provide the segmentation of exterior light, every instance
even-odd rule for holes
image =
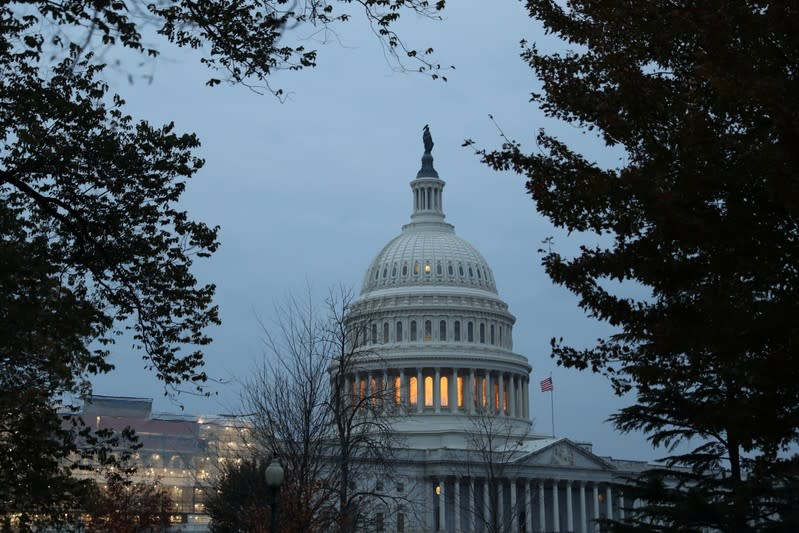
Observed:
[[[277,460],[273,459],[269,466],[265,469],[265,475],[267,486],[273,489],[278,488],[282,483],[284,476],[284,471],[282,466]]]

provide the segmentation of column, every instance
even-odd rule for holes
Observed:
[[[484,480],[483,503],[483,516],[485,524],[490,524],[491,520],[491,514],[489,492],[490,488],[489,481],[486,477]]]
[[[497,523],[500,529],[501,530],[505,529],[504,526],[505,523],[504,518],[504,481],[501,479],[496,480],[497,490],[497,507],[495,511],[497,516]]]
[[[441,396],[440,385],[440,368],[435,368],[434,376],[433,389],[433,403],[434,409],[436,413],[440,412],[441,401],[440,400]]]
[[[517,532],[519,529],[518,519],[517,498],[517,479],[510,479],[510,501],[511,523],[511,532]]]
[[[559,489],[557,480],[554,479],[552,489],[553,498],[552,503],[553,515],[553,529],[556,533],[560,531],[559,510],[559,504],[558,493]]]
[[[524,481],[524,485],[525,511],[526,525],[525,532],[528,533],[532,533],[532,505],[531,496],[530,481],[525,479]]]
[[[457,369],[453,368],[452,371],[451,377],[449,381],[449,399],[450,411],[454,413],[458,411],[458,406],[457,383],[458,373]]]
[[[423,411],[424,395],[424,388],[422,368],[418,368],[417,371],[417,413],[421,413]]]
[[[431,531],[436,531],[436,522],[435,518],[436,502],[437,495],[436,494],[436,488],[438,485],[438,481],[434,479],[433,482],[433,487],[432,498],[429,499],[430,503],[429,525]]]
[[[611,486],[609,483],[606,487],[606,512],[608,520],[613,519],[612,502],[612,493]]]
[[[579,489],[580,499],[580,516],[581,520],[580,525],[580,531],[583,533],[588,533],[588,529],[586,508],[585,487],[585,481],[581,481]]]
[[[468,523],[472,524],[471,532],[476,533],[477,529],[477,513],[478,505],[476,499],[476,486],[474,477],[469,477],[468,494],[467,513],[468,519]]]
[[[440,489],[439,502],[440,529],[443,531],[447,531],[446,520],[446,481],[444,477],[439,482]]]
[[[529,413],[530,406],[529,405],[529,377],[525,377],[523,385],[523,404],[524,414],[525,418],[529,418],[530,414]]]
[[[453,488],[454,492],[454,513],[453,528],[456,533],[461,530],[460,529],[461,508],[460,505],[460,484],[457,475],[454,480],[454,484]]]
[[[493,383],[494,379],[493,380],[492,372],[486,370],[486,384],[487,398],[487,402],[486,411],[493,413],[495,408],[494,403]]]
[[[399,372],[400,396],[400,406],[406,405],[408,401],[407,384],[406,385],[405,369],[401,368]]]
[[[539,513],[539,530],[542,532],[546,531],[545,508],[545,504],[544,491],[545,489],[543,480],[540,480],[538,485]]]
[[[592,529],[595,531],[599,531],[599,525],[597,520],[599,519],[599,506],[598,487],[598,483],[593,483],[593,487],[594,509],[593,513],[594,517],[594,524]]]
[[[475,373],[473,368],[470,368],[469,373],[469,378],[468,395],[469,399],[468,410],[470,414],[475,414],[475,407],[476,403],[475,396],[475,389],[476,385],[475,378]]]
[[[620,490],[619,495],[619,519],[620,521],[624,521],[625,517],[624,506],[624,497],[622,492]]]
[[[572,495],[572,482],[569,480],[567,480],[566,485],[566,495],[567,517],[567,531],[571,532],[574,531],[573,524],[573,518]]]

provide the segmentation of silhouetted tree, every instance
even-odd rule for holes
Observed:
[[[134,482],[129,474],[114,471],[106,473],[104,483],[92,492],[86,512],[90,518],[84,525],[86,531],[100,533],[110,532],[117,533],[137,533],[153,531],[164,531],[170,527],[169,517],[173,508],[173,503],[168,493],[160,484],[159,480]]]
[[[224,1],[157,0],[152,2],[25,0],[0,3],[0,336],[0,458],[0,500],[2,511],[17,512],[35,499],[21,479],[45,475],[74,450],[75,435],[59,432],[55,401],[89,394],[91,376],[113,370],[108,349],[122,335],[127,335],[148,366],[172,393],[188,385],[196,392],[203,392],[202,348],[210,342],[206,327],[220,323],[212,284],[199,284],[190,269],[194,260],[207,257],[218,248],[217,229],[192,220],[177,204],[189,180],[204,164],[195,154],[200,142],[194,134],[179,134],[173,124],[155,125],[125,115],[123,98],[114,92],[103,77],[107,64],[130,67],[121,59],[137,53],[154,61],[166,45],[195,50],[201,62],[214,72],[209,85],[226,81],[281,94],[269,86],[269,77],[277,70],[295,70],[315,66],[317,55],[299,30],[330,31],[350,18],[347,6],[358,7],[398,65],[408,61],[435,77],[439,75],[427,52],[408,49],[392,28],[402,12],[436,17],[444,2],[429,3],[423,0],[307,1],[262,0]],[[53,481],[49,498],[52,503],[72,497]],[[14,443],[27,440],[41,445],[20,447]],[[37,417],[16,415],[30,407]],[[52,470],[53,480],[66,472]]]
[[[597,133],[607,146],[623,154],[617,167],[607,169],[552,135],[540,130],[532,154],[509,138],[498,152],[481,152],[487,165],[522,173],[539,212],[572,234],[594,233],[602,238],[584,244],[573,257],[545,251],[542,263],[553,281],[575,293],[583,310],[617,330],[590,349],[575,348],[553,338],[553,355],[561,365],[607,374],[617,394],[633,390],[637,401],[610,417],[620,431],[643,431],[652,443],[669,449],[664,469],[653,470],[638,481],[648,504],[627,514],[634,528],[669,531],[708,528],[729,531],[797,529],[796,450],[799,424],[799,280],[796,273],[799,256],[799,78],[799,9],[794,2],[712,0],[623,2],[527,0],[528,13],[571,47],[565,52],[523,43],[522,56],[542,82],[532,98],[548,116]],[[688,444],[689,452],[675,454],[673,445]]]

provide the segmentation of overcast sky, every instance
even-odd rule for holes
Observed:
[[[528,100],[537,83],[533,73],[519,58],[519,40],[537,41],[548,49],[562,45],[549,39],[515,0],[449,2],[444,21],[432,22],[408,15],[398,29],[410,45],[435,48],[437,61],[457,68],[447,73],[448,83],[392,70],[378,42],[362,19],[356,18],[339,28],[339,42],[321,46],[317,69],[282,74],[273,82],[290,93],[286,103],[241,87],[204,87],[209,74],[192,54],[164,48],[164,60],[153,66],[154,82],[129,85],[121,76],[114,88],[126,98],[131,115],[160,123],[174,120],[178,130],[198,133],[207,165],[190,184],[182,205],[197,219],[221,227],[219,253],[195,266],[201,280],[215,283],[223,324],[210,332],[215,340],[206,353],[206,372],[221,381],[242,377],[262,353],[257,315],[268,321],[275,302],[291,293],[302,293],[308,283],[320,295],[339,283],[358,289],[370,261],[409,219],[412,205],[409,185],[420,165],[422,126],[429,123],[435,142],[435,166],[446,184],[443,208],[458,234],[476,246],[491,265],[500,294],[518,320],[514,329],[515,352],[525,355],[532,363],[531,398],[536,433],[551,432],[550,395],[540,392],[538,381],[553,374],[556,435],[593,443],[596,454],[633,459],[653,459],[662,453],[649,447],[641,435],[617,435],[605,419],[628,400],[614,397],[602,376],[557,368],[549,355],[549,338],[562,336],[574,346],[588,346],[610,330],[585,316],[570,293],[553,285],[543,271],[537,251],[543,238],[554,236],[555,249],[568,253],[580,244],[537,214],[520,176],[494,172],[480,163],[472,149],[460,147],[466,137],[489,149],[502,143],[490,113],[505,133],[533,151],[535,131],[544,126],[604,166],[617,165],[620,155],[575,128],[546,119]],[[119,370],[95,381],[95,394],[154,397],[157,411],[178,412],[178,404],[164,396],[162,387],[121,341],[112,357]],[[237,385],[210,384],[211,399],[180,395],[186,413],[210,414],[236,410]]]

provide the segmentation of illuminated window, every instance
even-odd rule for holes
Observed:
[[[454,341],[458,342],[459,341],[461,340],[460,321],[455,321],[454,324]]]
[[[449,403],[449,382],[447,376],[440,376],[440,401],[441,407],[448,407]]]
[[[400,376],[396,376],[394,380],[394,396],[395,404],[398,405],[401,403],[401,381]]]
[[[462,408],[464,405],[464,386],[463,377],[459,376],[456,379],[456,393],[457,397],[456,399],[457,403],[457,407]]]
[[[480,343],[485,343],[485,325],[486,324],[482,323],[480,325]]]
[[[488,385],[488,381],[486,377],[480,378],[481,385],[481,389],[482,405],[485,409],[488,405],[488,391],[487,389]]]
[[[364,380],[360,380],[359,395],[359,400],[362,401],[366,398],[366,381]]]
[[[492,323],[492,325],[490,325],[490,342],[492,345],[495,344],[495,327]]]
[[[395,342],[401,342],[402,340],[402,323],[403,322],[399,321],[396,323],[395,334]]]
[[[499,405],[500,407],[499,396],[499,385],[500,384],[495,381],[493,384],[493,397],[494,395],[493,401],[493,405],[498,411]]]
[[[414,264],[414,268],[413,273],[416,275],[418,275],[420,271],[420,267],[418,262],[415,262]]]
[[[474,329],[473,324],[472,322],[468,322],[467,327],[467,338],[468,342],[474,342]]]
[[[507,412],[509,408],[509,402],[508,395],[509,387],[509,383],[503,379],[502,381],[503,391],[503,411]]]
[[[442,320],[441,319],[439,326],[439,337],[441,341],[446,341],[447,333],[446,335],[447,329],[446,321]]]
[[[410,340],[413,341],[417,341],[417,324],[415,320],[412,320],[410,324]]]
[[[426,320],[424,324],[424,341],[428,341],[432,340],[432,323],[430,320]]]
[[[389,324],[388,322],[384,322],[383,327],[383,343],[388,343],[389,341]]]
[[[414,377],[410,377],[409,382],[409,403],[416,406],[418,399],[418,386],[417,379],[414,375]]]
[[[425,274],[430,274],[431,272],[431,266],[429,262],[426,262],[424,265],[424,270]]]
[[[373,406],[376,404],[377,398],[381,395],[378,389],[378,382],[374,376],[370,380],[370,400]]]
[[[424,407],[433,407],[433,378],[429,376],[424,378]]]

